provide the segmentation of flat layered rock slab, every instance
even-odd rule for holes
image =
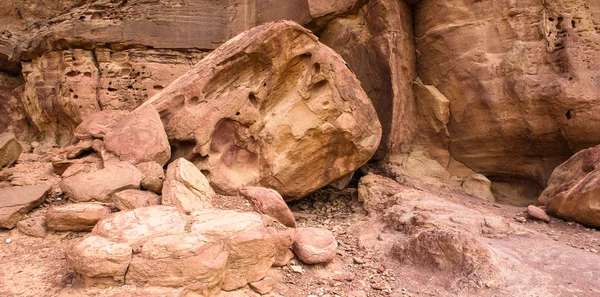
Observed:
[[[19,221],[30,211],[41,204],[46,197],[46,193],[50,189],[50,185],[40,185],[38,186],[24,186],[16,187],[0,188],[0,228],[5,228],[10,229],[14,228]]]

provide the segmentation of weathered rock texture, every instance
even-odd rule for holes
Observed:
[[[107,216],[111,213],[110,208],[102,204],[96,203],[75,203],[58,206],[54,206],[49,209],[46,215],[46,223],[49,229],[60,231],[91,231],[99,220]]]
[[[174,157],[184,157],[206,172],[215,190],[227,193],[236,192],[240,187],[257,184],[275,189],[286,199],[297,199],[355,170],[369,160],[379,144],[381,129],[374,108],[356,78],[337,54],[322,44],[307,30],[294,23],[282,21],[259,26],[235,37],[209,55],[189,72],[178,79],[146,103],[154,105],[160,114],[174,150]]]
[[[548,183],[548,187],[543,191],[538,200],[538,202],[546,206],[546,211],[551,215],[564,219],[574,221],[591,226],[600,227],[600,145],[580,151],[555,169]]]
[[[596,115],[600,107],[597,103],[600,86],[597,82],[600,72],[597,62],[600,57],[600,3],[592,0],[514,1],[465,1],[423,0],[413,6],[414,33],[416,42],[418,74],[424,84],[433,86],[449,100],[450,118],[447,125],[449,135],[442,137],[453,157],[494,181],[515,177],[532,180],[544,186],[554,168],[575,151],[600,143],[598,133],[585,132],[596,130],[600,124]]]
[[[69,199],[78,202],[96,201],[101,202],[108,202],[110,195],[123,190],[130,189],[138,189],[142,179],[142,174],[136,167],[127,162],[121,162],[114,165],[108,166],[101,170],[92,172],[82,173],[66,178],[61,183],[61,188]]]
[[[0,136],[0,168],[7,167],[15,163],[20,155],[22,151],[22,147],[21,146],[12,133],[2,133]]]
[[[38,186],[28,186],[16,187],[0,188],[0,228],[6,228],[10,229],[14,228],[19,221],[30,211],[41,204],[45,200],[47,192],[51,186],[47,185],[40,185]]]
[[[198,211],[191,215],[185,215],[173,207],[163,206],[153,206],[120,213],[99,222],[91,235],[73,246],[67,253],[67,260],[77,274],[89,284],[103,282],[175,287],[182,287],[192,284],[200,292],[212,296],[221,289],[233,290],[264,278],[275,259],[275,244],[258,215],[219,210],[206,210]]]

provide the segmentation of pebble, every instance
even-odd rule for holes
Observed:
[[[355,263],[360,264],[364,264],[365,262],[364,260],[358,257],[354,257],[353,259]]]
[[[290,266],[293,272],[298,273],[303,273],[304,271],[302,267],[300,266],[294,265],[292,265]]]
[[[6,244],[10,244],[12,241],[12,239],[11,238],[7,238],[5,241]]]

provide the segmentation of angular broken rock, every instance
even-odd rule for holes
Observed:
[[[100,221],[89,237],[74,245],[68,253],[68,262],[79,276],[83,276],[87,285],[110,280],[139,285],[185,287],[192,291],[202,292],[206,295],[213,296],[221,289],[233,290],[262,279],[266,276],[274,260],[275,245],[259,216],[253,213],[241,213],[233,211],[208,209],[197,211],[190,215],[185,215],[173,207],[163,206],[153,206],[129,211],[121,212]]]
[[[257,185],[275,189],[287,200],[298,199],[354,171],[368,161],[377,149],[381,136],[381,127],[374,108],[359,82],[339,55],[324,45],[308,30],[290,21],[279,21],[258,26],[231,39],[206,57],[191,70],[144,103],[155,106],[160,115],[173,148],[173,156],[184,157],[206,172],[212,186],[221,193],[235,194],[241,187]]]
[[[51,185],[41,185],[37,186],[25,186],[0,188],[0,228],[5,228],[10,229],[14,228],[19,221],[30,211],[41,204],[45,200],[47,191],[50,189]]]
[[[151,191],[157,194],[161,194],[165,176],[163,166],[155,162],[146,162],[135,165],[141,172],[143,177],[141,182],[141,186],[146,189]]]
[[[162,204],[176,207],[182,211],[188,213],[193,211],[212,207],[212,202],[216,195],[205,176],[201,172],[194,164],[182,158],[180,158],[169,164],[162,192]]]
[[[271,189],[260,187],[245,187],[240,190],[240,192],[250,203],[255,211],[271,216],[285,226],[292,228],[296,228],[296,219],[286,203],[278,192]]]
[[[45,219],[44,217],[39,216],[37,217],[33,217],[22,220],[17,223],[17,229],[22,233],[29,236],[44,238],[47,234]]]
[[[529,205],[527,209],[527,214],[533,219],[534,219],[542,221],[549,223],[551,219],[550,218],[544,210],[538,207],[533,205]]]
[[[292,228],[287,228],[283,230],[273,227],[266,227],[269,233],[273,239],[275,246],[276,251],[275,260],[272,266],[278,267],[287,265],[294,255],[291,249],[296,238],[296,230]]]
[[[99,220],[109,215],[111,212],[110,208],[100,203],[75,203],[51,207],[46,214],[46,223],[49,229],[60,231],[91,231]]]
[[[16,139],[14,134],[8,132],[0,134],[0,168],[8,167],[15,163],[19,157],[22,151],[22,148],[20,144]]]
[[[142,174],[136,167],[127,162],[121,162],[98,171],[79,174],[65,178],[61,183],[61,188],[69,199],[78,202],[96,201],[101,202],[109,202],[109,196],[114,193],[128,189],[138,189],[142,179]]]
[[[581,150],[559,166],[555,168],[548,182],[548,186],[542,193],[538,199],[539,203],[545,206],[548,214],[563,219],[573,221],[590,226],[600,228],[600,145],[587,149]]]
[[[124,118],[110,129],[104,136],[104,144],[107,151],[119,157],[120,161],[129,161],[135,164],[152,161],[164,166],[169,160],[171,156],[171,149],[159,115],[156,111],[153,106],[147,105],[134,110],[129,116]]]
[[[307,264],[327,263],[333,260],[337,251],[337,243],[331,231],[323,229],[310,227],[306,228],[296,228],[297,237],[293,245],[294,254],[303,262]]]
[[[466,192],[472,195],[490,202],[495,202],[495,198],[491,191],[491,181],[482,174],[474,174],[467,177],[463,183],[462,186],[465,191]]]
[[[152,192],[139,190],[129,189],[131,190],[126,190],[113,194],[111,199],[115,204],[118,209],[122,211],[126,210],[130,210],[149,206],[160,205],[161,197]]]

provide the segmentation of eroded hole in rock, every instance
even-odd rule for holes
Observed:
[[[537,200],[543,189],[536,181],[514,177],[516,178],[497,177],[491,176],[488,178],[492,181],[491,190],[495,198],[497,203],[505,204],[524,207],[533,204],[537,204]]]
[[[248,97],[249,100],[252,105],[256,108],[258,108],[258,101],[254,93],[250,93]]]
[[[154,85],[153,88],[155,90],[162,90],[164,87],[161,85]]]
[[[188,105],[197,105],[199,102],[199,98],[198,96],[194,96],[192,97],[187,101],[188,103]]]
[[[568,119],[566,120],[570,120],[572,117],[572,110],[568,110],[565,114],[565,117]]]
[[[78,71],[70,71],[66,73],[66,76],[70,77],[74,77],[79,75],[81,73]]]
[[[185,103],[185,99],[184,95],[178,95],[173,98],[173,99],[169,107],[162,110],[159,113],[163,122],[164,123],[168,123],[180,108],[183,107],[184,103]]]
[[[571,20],[571,26],[572,28],[576,28],[576,21],[575,20]]]
[[[198,154],[193,151],[196,146],[196,140],[181,140],[179,141],[171,141],[171,161],[175,160],[182,157],[187,159],[192,160],[196,159]]]
[[[319,63],[315,63],[313,66],[314,70],[314,74],[316,75],[320,73],[321,69],[321,68]]]

